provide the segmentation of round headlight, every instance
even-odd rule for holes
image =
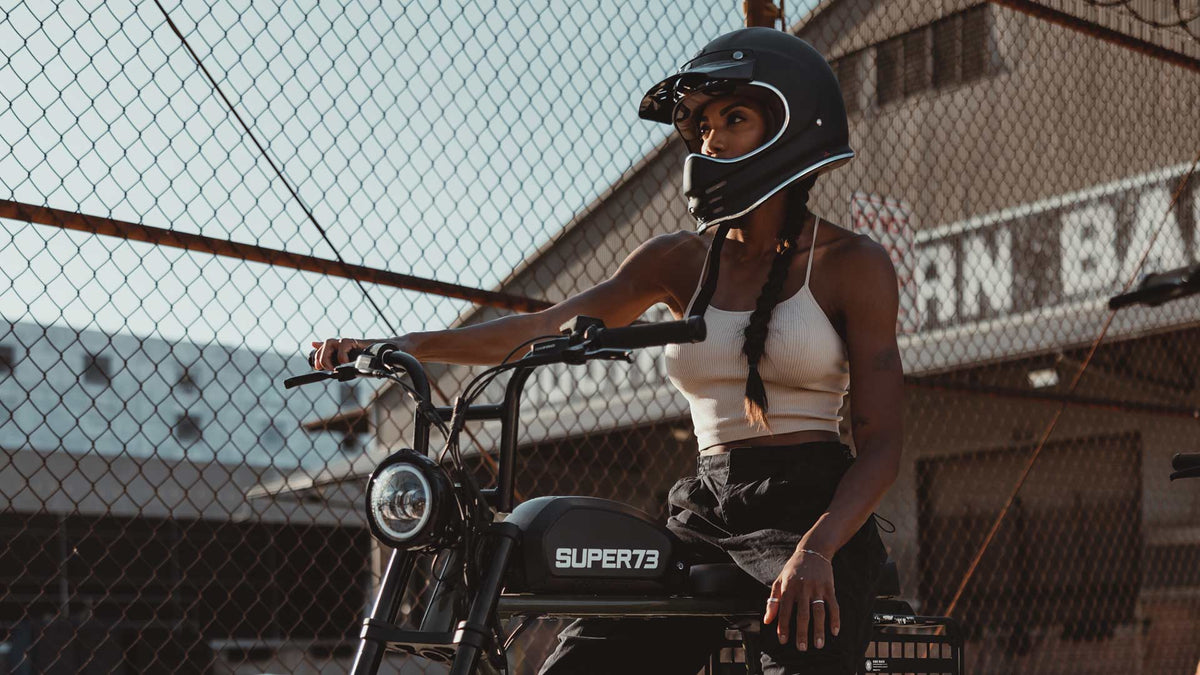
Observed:
[[[431,489],[428,481],[416,466],[406,463],[391,465],[383,469],[371,486],[370,503],[371,516],[382,531],[388,538],[403,542],[409,540],[419,533],[429,520]]]
[[[444,472],[432,460],[411,450],[402,450],[384,460],[373,473],[367,487],[366,501],[368,524],[373,534],[384,543],[395,548],[414,550],[446,544],[453,529],[453,515],[457,513],[453,506],[449,483]]]

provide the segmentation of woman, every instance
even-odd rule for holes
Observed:
[[[817,175],[850,159],[846,118],[837,82],[823,57],[799,38],[773,30],[753,27],[718,37],[677,73],[653,87],[642,101],[641,117],[674,124],[692,152],[685,161],[684,191],[700,230],[656,236],[631,253],[610,279],[546,310],[452,330],[417,333],[387,339],[421,360],[494,365],[523,340],[553,332],[577,314],[598,317],[611,327],[629,324],[655,303],[666,303],[676,317],[705,315],[709,337],[702,343],[667,347],[668,375],[689,401],[700,450],[697,476],[682,479],[670,490],[670,527],[700,560],[731,559],[764,585],[764,622],[774,626],[775,640],[762,641],[765,672],[854,674],[868,641],[874,585],[884,554],[871,513],[897,475],[900,455],[902,373],[896,341],[897,281],[887,252],[869,239],[822,220],[806,208]],[[588,620],[570,626],[543,671],[553,673],[696,672],[722,627],[707,620],[617,621]],[[348,350],[383,340],[331,339],[315,343],[317,369],[331,369]],[[838,413],[848,387],[855,394],[851,423],[857,459],[839,442]]]

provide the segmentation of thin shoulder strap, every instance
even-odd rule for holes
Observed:
[[[806,270],[804,285],[807,287],[810,281],[813,256],[816,247],[818,232],[818,228],[820,220],[819,216],[815,216],[813,234]]]

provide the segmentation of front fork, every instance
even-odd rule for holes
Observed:
[[[503,587],[508,564],[520,538],[520,529],[511,523],[493,523],[484,535],[492,539],[491,556],[475,594],[471,601],[467,619],[453,626],[459,588],[447,579],[437,581],[420,630],[416,632],[401,631],[392,633],[397,639],[423,641],[450,630],[454,631],[450,644],[457,646],[449,675],[472,675],[481,657],[493,646],[493,619]],[[394,551],[387,566],[374,607],[365,622],[350,675],[377,675],[388,641],[378,635],[368,638],[368,631],[373,626],[394,627],[403,593],[408,584],[414,564],[414,555],[404,551]],[[453,577],[462,563],[456,552],[448,552],[450,557],[441,568]]]
[[[509,560],[520,539],[520,529],[511,523],[497,522],[488,527],[487,536],[494,538],[494,545],[490,548],[492,556],[488,563],[476,594],[472,600],[467,620],[459,626],[454,639],[459,645],[450,670],[450,675],[472,675],[481,655],[485,654],[488,647],[494,641],[493,621],[503,587]],[[495,649],[502,649],[502,645],[495,645]]]
[[[368,619],[364,623],[363,632],[351,671],[351,675],[376,675],[382,660],[386,645],[380,641],[368,639],[365,635],[367,624],[382,622],[390,625],[395,623],[399,607],[414,566],[414,555],[408,551],[394,550],[390,558],[382,580],[375,604]]]

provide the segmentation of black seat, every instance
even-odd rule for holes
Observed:
[[[689,570],[688,587],[692,594],[698,596],[748,596],[753,597],[766,596],[766,588],[734,563],[694,564]]]

